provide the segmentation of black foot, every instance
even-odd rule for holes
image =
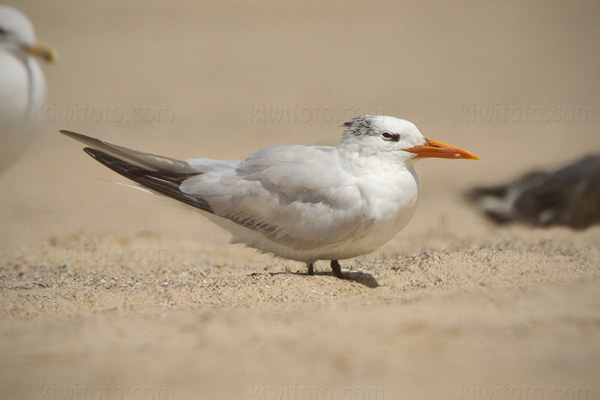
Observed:
[[[331,263],[331,267],[334,274],[337,278],[341,279],[345,279],[345,277],[342,273],[341,271],[341,267],[338,261],[336,260],[332,260]]]
[[[314,275],[314,267],[313,263],[307,263],[308,271],[308,275]]]

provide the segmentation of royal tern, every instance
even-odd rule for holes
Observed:
[[[145,188],[195,207],[213,221],[233,234],[232,242],[244,244],[260,251],[288,259],[305,262],[312,276],[316,260],[331,260],[332,271],[339,279],[343,277],[338,259],[346,259],[373,252],[387,242],[406,226],[415,211],[419,194],[419,180],[414,168],[415,162],[422,158],[479,159],[464,149],[423,137],[415,125],[408,121],[386,116],[360,116],[342,125],[346,128],[340,143],[336,147],[318,146],[272,146],[259,150],[243,160],[217,160],[202,158],[178,160],[128,149],[63,129],[62,133],[87,145],[84,151],[104,165]]]
[[[4,170],[18,158],[27,148],[31,142],[36,132],[40,129],[42,120],[42,108],[46,93],[44,76],[34,57],[36,56],[47,61],[52,61],[54,57],[53,49],[36,41],[33,26],[24,14],[13,8],[0,5],[0,172]]]

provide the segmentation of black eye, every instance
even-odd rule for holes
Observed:
[[[398,134],[395,134],[387,132],[383,132],[382,135],[383,138],[389,141],[391,141],[398,142],[400,138]]]

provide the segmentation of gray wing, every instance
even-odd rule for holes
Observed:
[[[260,150],[247,159],[240,162],[233,168],[219,168],[183,181],[180,188],[183,192],[206,200],[215,214],[229,219],[252,230],[259,231],[272,241],[300,250],[306,250],[343,241],[350,237],[360,236],[360,231],[372,223],[361,211],[364,206],[360,191],[355,183],[357,179],[342,168],[335,147],[274,146]],[[202,159],[187,161],[198,169],[202,168]]]
[[[170,158],[142,152],[109,143],[78,133],[66,130],[61,130],[60,133],[83,143],[95,149],[140,168],[152,171],[167,171],[177,173],[198,173],[198,171],[189,165],[187,162]]]

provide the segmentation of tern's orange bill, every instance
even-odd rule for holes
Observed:
[[[473,159],[478,160],[479,158],[466,150],[449,144],[426,138],[426,143],[425,145],[413,147],[405,150],[406,151],[416,154],[416,158],[437,158],[460,159]]]

